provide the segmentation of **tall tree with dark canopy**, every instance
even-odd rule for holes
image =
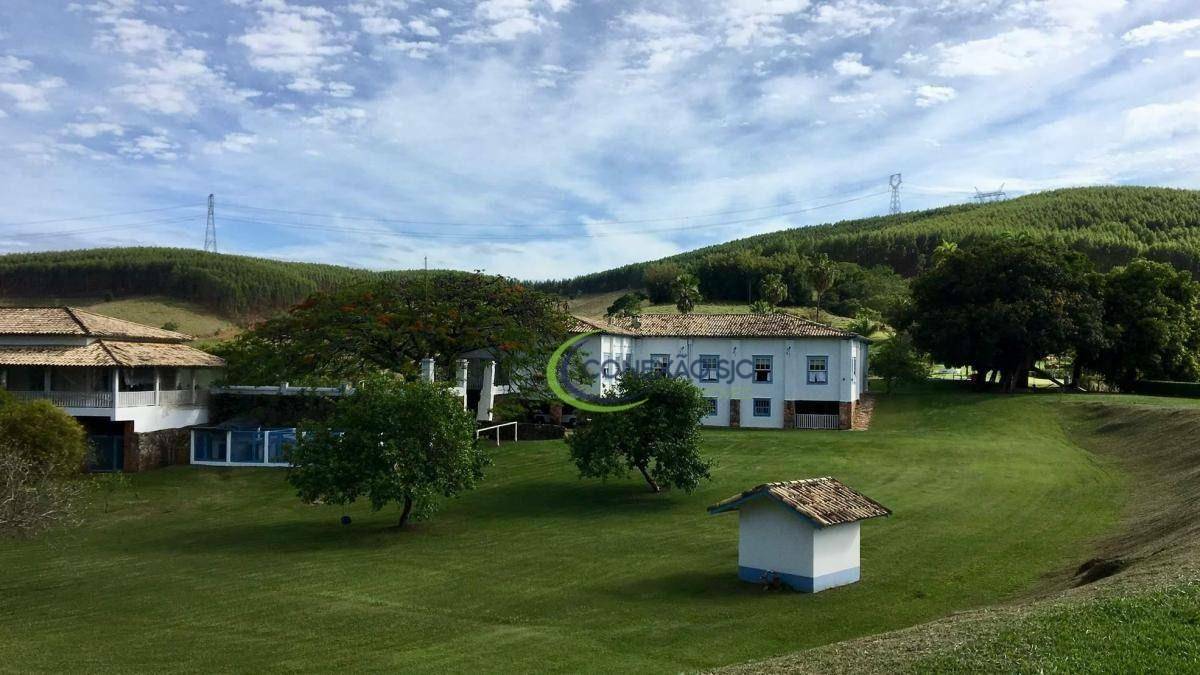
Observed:
[[[379,371],[415,376],[421,358],[434,357],[449,370],[456,355],[479,349],[495,350],[500,366],[527,395],[535,395],[545,384],[529,373],[542,373],[548,357],[567,335],[568,316],[553,297],[503,277],[460,273],[431,273],[425,277],[408,275],[396,278],[383,278],[332,292],[314,294],[285,315],[261,324],[218,350],[228,360],[227,379],[232,382],[271,383],[286,381],[309,384],[349,382]]]
[[[1110,382],[1128,391],[1138,379],[1159,379],[1193,381],[1200,377],[1200,307],[1200,287],[1187,272],[1176,270],[1167,264],[1139,259],[1106,275],[1104,283],[1105,343],[1086,364],[1098,371]]]
[[[365,498],[377,512],[392,502],[401,505],[398,527],[404,527],[411,517],[425,518],[434,511],[439,500],[473,488],[482,477],[487,460],[475,437],[475,423],[471,414],[463,409],[462,402],[443,385],[423,382],[404,382],[392,376],[378,375],[363,382],[352,395],[340,400],[329,418],[319,423],[302,424],[296,445],[290,449],[289,459],[293,466],[287,477],[303,501],[310,503],[348,504]]]
[[[680,313],[685,314],[691,313],[702,299],[698,281],[694,275],[689,273],[680,275],[672,284],[672,291],[676,306]]]
[[[949,366],[973,366],[981,386],[988,371],[999,371],[1004,388],[1012,392],[1035,362],[1049,354],[1062,354],[1097,344],[1102,340],[1102,308],[1098,293],[1099,278],[1084,255],[1056,246],[1022,237],[1002,236],[946,253],[941,260],[914,280],[912,302],[901,322],[906,323],[917,347],[929,352],[934,359]]]
[[[627,411],[596,414],[590,423],[579,428],[568,439],[571,456],[582,476],[602,478],[627,475],[636,468],[653,493],[673,487],[689,492],[703,479],[708,479],[711,462],[701,457],[699,449],[699,425],[706,412],[706,403],[700,389],[686,379],[627,371],[621,376],[614,396],[626,400],[646,399],[645,403]]]

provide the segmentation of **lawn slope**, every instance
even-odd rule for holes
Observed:
[[[780,659],[746,664],[729,671],[752,673],[821,673],[835,671],[866,673],[925,672],[1200,672],[1200,449],[1194,441],[1200,433],[1200,413],[1194,401],[1107,396],[1099,403],[1063,403],[1065,429],[1079,444],[1116,462],[1130,477],[1130,497],[1123,509],[1120,528],[1096,547],[1096,556],[1075,570],[1068,590],[963,614],[910,629],[803,652]]]
[[[695,493],[648,494],[636,480],[603,482],[578,479],[559,441],[501,446],[483,487],[452,502],[433,520],[403,533],[389,529],[397,514],[348,509],[355,523],[340,527],[341,508],[301,506],[278,471],[175,468],[133,477],[130,489],[114,491],[85,527],[42,540],[0,547],[0,669],[190,671],[202,670],[581,671],[657,672],[702,669],[759,659],[915,624],[1026,593],[1094,555],[1094,542],[1115,524],[1125,485],[1115,468],[1073,443],[1044,399],[965,394],[950,386],[882,399],[868,432],[707,431],[704,451],[717,460],[712,480]],[[767,593],[736,581],[737,517],[708,517],[704,506],[759,482],[832,474],[892,508],[896,515],[863,524],[863,582],[819,594]]]

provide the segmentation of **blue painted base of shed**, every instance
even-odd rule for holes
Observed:
[[[738,571],[739,579],[748,582],[760,584],[765,584],[776,578],[782,583],[795,590],[803,592],[816,592],[839,586],[855,583],[860,580],[860,568],[856,567],[816,577],[809,577],[771,571],[751,567],[739,566]]]

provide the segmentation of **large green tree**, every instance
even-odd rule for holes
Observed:
[[[1061,247],[1023,237],[1001,236],[946,253],[939,262],[913,280],[912,302],[902,320],[908,325],[916,346],[929,352],[935,360],[950,366],[972,366],[978,374],[978,383],[982,385],[985,373],[997,371],[1006,390],[1015,389],[1035,362],[1049,354],[1063,354],[1086,345],[1094,345],[1102,339],[1102,306],[1099,296],[1099,278],[1085,256]]]
[[[314,294],[285,315],[264,322],[218,349],[228,362],[226,379],[236,384],[271,384],[283,381],[306,383],[338,383],[384,371],[415,376],[420,359],[434,356],[447,370],[459,354],[480,349],[494,350],[502,368],[527,395],[536,395],[541,384],[532,373],[542,372],[546,358],[566,336],[569,317],[553,297],[503,277],[458,273],[431,273],[427,276],[385,277],[332,292]]]
[[[292,466],[287,478],[303,501],[310,503],[350,504],[361,498],[369,501],[373,509],[380,510],[392,502],[401,505],[400,528],[412,517],[425,518],[435,510],[439,500],[473,488],[482,477],[487,459],[475,437],[475,421],[459,399],[443,385],[418,381],[403,382],[393,376],[379,375],[365,380],[351,395],[339,401],[331,415],[319,423],[307,422],[301,425],[297,442],[288,455]]]
[[[643,281],[649,298],[652,303],[659,304],[672,302],[672,284],[677,277],[686,271],[676,263],[668,262],[647,264],[643,273]]]
[[[1085,357],[1085,364],[1098,371],[1109,381],[1128,391],[1138,379],[1167,379],[1193,381],[1200,377],[1200,287],[1187,272],[1174,270],[1170,265],[1144,260],[1139,260],[1113,270],[1104,279],[1105,342],[1100,349],[1093,350],[1090,360]]]
[[[686,379],[627,371],[621,377],[612,396],[625,400],[645,399],[645,403],[626,411],[596,414],[589,423],[576,430],[568,439],[571,456],[582,476],[604,478],[627,475],[636,468],[653,493],[670,487],[690,492],[704,479],[709,478],[710,461],[699,455],[699,425],[706,412],[706,402],[700,389]]]
[[[906,333],[901,332],[879,343],[870,352],[869,368],[872,376],[878,377],[884,381],[886,393],[890,393],[896,384],[908,382],[921,382],[929,376],[930,367],[927,357],[914,347],[911,337]]]

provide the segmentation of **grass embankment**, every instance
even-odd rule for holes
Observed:
[[[569,300],[569,311],[578,315],[601,319],[612,302],[629,291],[618,291],[583,295]],[[750,313],[750,305],[743,303],[702,303],[697,305],[693,311],[697,314]],[[823,310],[820,315],[821,322],[843,329],[852,322],[852,318],[836,315]],[[675,314],[679,312],[674,304],[651,304],[643,307],[643,313],[660,314]],[[816,319],[816,309],[811,307],[783,307],[784,311],[806,318]]]
[[[953,387],[936,387],[930,392],[882,399],[869,432],[708,431],[704,435],[705,452],[717,460],[712,481],[695,494],[648,494],[637,480],[602,483],[577,478],[560,441],[502,446],[482,488],[452,502],[431,521],[404,533],[391,530],[396,513],[300,505],[278,471],[179,467],[138,476],[84,527],[39,541],[7,543],[0,550],[0,669],[189,671],[204,670],[580,671],[671,671],[701,669],[762,658],[914,624],[1025,593],[1051,571],[1073,568],[1089,556],[1090,543],[1114,526],[1123,486],[1118,474],[1070,441],[1055,419],[1057,410],[1039,398],[963,394]],[[758,482],[834,474],[896,512],[863,525],[862,583],[817,594],[767,593],[736,580],[737,517],[706,515],[705,506]],[[336,524],[343,511],[355,518],[348,528]]]
[[[106,300],[99,298],[0,298],[0,306],[58,306],[67,305],[106,315],[155,327],[161,327],[172,322],[177,330],[195,337],[200,344],[217,342],[237,335],[242,329],[233,321],[197,304],[158,296],[141,297]]]
[[[1131,487],[1118,530],[1096,546],[1096,558],[1075,571],[1074,588],[1035,599],[962,614],[906,630],[798,653],[781,659],[746,664],[733,671],[761,673],[1029,672],[1052,673],[1105,672],[1200,672],[1200,448],[1194,441],[1200,434],[1200,411],[1196,400],[1132,396],[1043,397],[1058,400],[1069,435],[1082,446],[1119,465],[1131,478]]]

